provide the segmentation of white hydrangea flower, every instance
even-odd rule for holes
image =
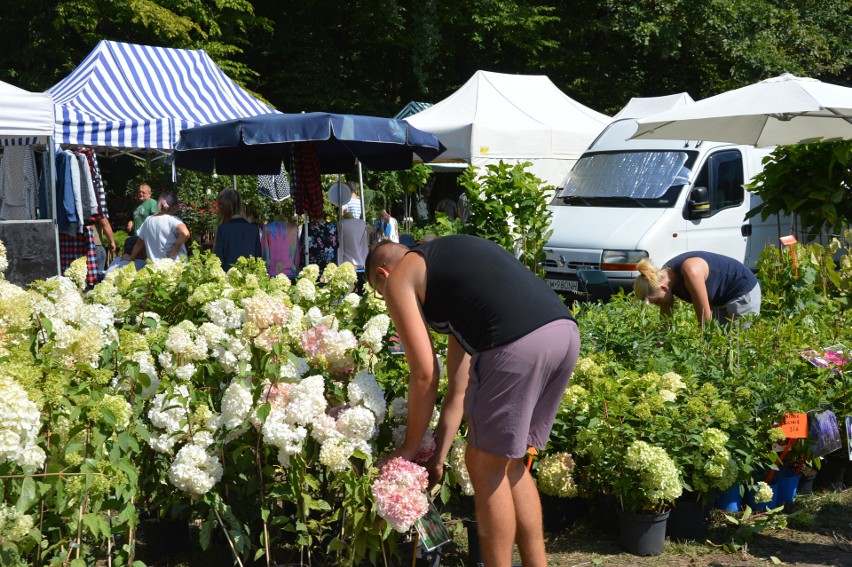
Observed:
[[[293,455],[300,453],[302,450],[303,443],[307,436],[307,430],[300,425],[295,425],[289,421],[283,410],[277,409],[273,409],[262,426],[263,443],[277,447],[286,454]]]
[[[317,292],[315,283],[309,279],[305,278],[298,279],[296,285],[292,288],[295,290],[294,297],[294,301],[298,303],[310,303],[315,301],[317,297]]]
[[[81,256],[72,262],[69,267],[65,271],[63,275],[73,281],[80,290],[86,289],[88,272],[87,261],[87,256]]]
[[[345,440],[331,439],[323,444],[320,449],[320,463],[328,467],[334,472],[340,472],[351,466],[349,460],[355,449],[354,444]]]
[[[659,384],[661,389],[670,390],[674,392],[686,388],[686,385],[680,375],[674,372],[667,372],[661,376]]]
[[[383,423],[386,415],[386,405],[384,397],[384,391],[378,383],[374,375],[365,371],[359,371],[350,382],[347,389],[347,393],[349,401],[354,404],[361,403],[374,413],[377,424]]]
[[[368,408],[361,406],[355,406],[344,409],[337,418],[336,428],[348,441],[370,440],[375,436],[378,430],[375,416]]]
[[[366,324],[364,328],[364,332],[361,337],[361,342],[367,345],[373,352],[378,352],[384,347],[384,338],[388,331],[390,326],[390,318],[385,314],[378,314],[371,318]]]
[[[230,384],[223,395],[221,406],[223,426],[227,429],[235,429],[244,423],[248,416],[253,406],[253,400],[252,395],[242,379],[237,379]]]
[[[208,316],[215,325],[225,329],[237,329],[241,327],[246,318],[246,314],[244,308],[238,308],[232,300],[225,298],[215,300],[206,304],[203,308],[204,313]]]
[[[41,415],[35,403],[30,400],[25,390],[12,378],[0,374],[0,464],[8,461],[17,464],[27,473],[32,473],[39,469],[43,466],[46,456],[43,450],[35,443],[41,426],[40,421]]]
[[[4,548],[10,545],[15,544],[24,538],[34,528],[34,521],[32,515],[22,514],[15,505],[8,506],[4,503],[0,503],[0,548]],[[0,267],[3,267],[1,262]]]
[[[764,504],[769,502],[773,499],[774,492],[771,486],[765,482],[761,481],[755,485],[754,503],[759,504]]]
[[[187,361],[200,361],[207,358],[208,348],[207,340],[202,335],[198,333],[198,328],[192,321],[184,320],[169,329],[165,345],[167,349],[175,355]]]
[[[203,495],[213,488],[221,479],[223,473],[223,469],[217,457],[208,453],[204,448],[193,444],[188,444],[181,448],[178,452],[168,474],[170,482],[175,486],[195,497]]]
[[[316,416],[311,423],[311,437],[321,444],[325,443],[330,440],[339,440],[344,439],[342,435],[337,429],[335,419],[329,415],[324,413]]]
[[[175,375],[181,380],[188,381],[192,378],[196,371],[195,365],[191,363],[187,363],[178,367],[175,371]]]
[[[322,311],[317,307],[311,307],[305,315],[305,320],[308,327],[314,327],[322,323],[324,317]]]
[[[299,273],[299,280],[308,280],[312,282],[316,282],[319,278],[320,272],[320,267],[316,264],[309,264],[302,269]]]
[[[472,484],[465,462],[466,442],[462,439],[457,439],[453,444],[449,456],[448,463],[452,470],[456,479],[465,495],[470,496],[474,495],[474,490]]]
[[[324,378],[320,375],[314,375],[305,378],[290,388],[288,394],[288,402],[283,409],[286,421],[293,424],[304,425],[310,423],[318,415],[324,412],[327,406],[327,401],[325,397],[325,389]]]

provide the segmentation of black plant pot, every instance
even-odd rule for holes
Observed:
[[[588,509],[588,504],[586,500],[581,498],[566,498],[544,494],[540,494],[544,530],[549,533],[557,533],[571,527],[587,513]]]
[[[670,511],[666,526],[666,534],[669,538],[684,541],[698,541],[703,540],[709,509],[701,500],[687,499],[678,499]]]
[[[844,477],[847,461],[832,455],[824,458],[816,477],[816,485],[838,492],[844,490]]]
[[[186,520],[144,520],[139,523],[137,530],[138,555],[141,559],[150,564],[183,554],[188,553],[190,548],[189,543],[189,527]]]
[[[619,541],[623,550],[634,555],[643,556],[659,555],[664,548],[669,512],[658,514],[636,514],[619,510],[618,515],[620,526]]]
[[[802,474],[800,478],[797,493],[799,495],[808,495],[812,494],[817,474],[818,473],[814,473],[809,475]]]
[[[600,528],[607,533],[615,535],[619,534],[619,523],[617,498],[613,495],[600,493],[595,496],[594,503],[596,520]]]

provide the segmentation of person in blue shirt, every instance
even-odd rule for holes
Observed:
[[[748,267],[734,258],[710,252],[694,251],[678,255],[666,262],[662,268],[656,268],[649,259],[643,259],[636,268],[640,274],[634,282],[634,293],[637,298],[658,306],[663,315],[671,317],[675,296],[693,304],[699,326],[715,317],[720,323],[733,320],[737,317],[749,313],[760,314],[761,290],[758,280]]]
[[[242,201],[238,192],[233,189],[225,189],[217,196],[217,206],[222,223],[218,226],[214,243],[214,252],[220,259],[223,270],[228,271],[233,264],[241,257],[262,257],[262,252],[260,238],[260,230],[258,226],[244,218]]]

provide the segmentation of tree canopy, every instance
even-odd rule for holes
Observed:
[[[6,42],[0,57],[0,79],[30,90],[45,90],[69,73],[101,39],[205,50],[233,79],[282,110],[294,112],[320,110],[392,116],[410,100],[437,102],[451,93],[479,69],[519,74],[546,74],[571,97],[602,112],[613,114],[633,96],[652,96],[685,91],[697,99],[786,72],[843,84],[852,84],[852,4],[844,0],[576,0],[572,2],[532,0],[462,0],[450,3],[433,0],[305,0],[298,2],[262,0],[33,0],[4,11],[0,24]]]

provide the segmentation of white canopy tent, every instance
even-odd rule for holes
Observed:
[[[24,90],[7,83],[0,81],[0,146],[47,144],[48,139],[53,136],[54,126],[54,117],[53,102],[51,96],[46,93],[35,93]]]
[[[34,280],[54,276],[59,273],[58,239],[55,219],[53,159],[45,159],[43,175],[48,175],[46,210],[39,213],[40,219],[24,220],[0,220],[0,238],[6,246],[8,265],[4,278],[15,284],[22,285]],[[0,148],[6,148],[2,159],[16,159],[23,146],[40,146],[52,156],[54,126],[54,110],[53,99],[49,94],[30,92],[0,81]]]
[[[612,119],[573,100],[557,88],[546,75],[515,75],[477,71],[458,91],[432,106],[404,119],[419,129],[436,134],[447,150],[429,165],[456,163],[482,166],[500,162],[513,163],[532,162],[531,171],[548,184],[555,186],[560,185],[580,155]]]

